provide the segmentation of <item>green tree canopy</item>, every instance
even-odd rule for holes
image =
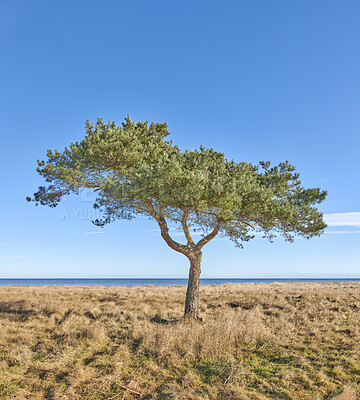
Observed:
[[[158,222],[162,236],[170,247],[186,255],[191,263],[187,302],[191,302],[190,281],[197,280],[200,274],[201,248],[218,234],[229,237],[238,246],[253,238],[255,232],[262,232],[263,236],[271,240],[277,235],[281,235],[288,241],[293,242],[295,236],[301,236],[308,239],[321,234],[326,226],[316,205],[325,199],[327,193],[317,188],[303,188],[294,167],[287,161],[273,167],[268,160],[257,165],[226,159],[223,153],[202,146],[196,151],[183,150],[166,139],[170,134],[165,123],[136,122],[127,117],[120,127],[113,122],[105,123],[99,118],[96,124],[86,123],[86,134],[83,140],[72,144],[62,152],[48,150],[46,161],[38,161],[37,171],[50,185],[41,188],[28,200],[54,208],[65,194],[76,193],[85,188],[91,188],[99,194],[94,206],[101,211],[102,219],[94,221],[99,227],[121,218],[133,218],[140,214],[153,218]],[[183,231],[188,243],[182,244],[175,241],[169,236],[168,221],[174,221]],[[203,238],[196,244],[191,235],[190,227],[203,230]],[[188,304],[188,313],[197,318],[198,311]],[[197,301],[194,297],[193,306],[197,309]]]

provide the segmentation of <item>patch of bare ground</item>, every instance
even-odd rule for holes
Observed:
[[[201,287],[201,323],[184,324],[182,319],[185,290],[183,286],[112,287],[51,287],[47,286],[11,287],[0,287],[0,399],[45,399],[50,400],[105,399],[216,399],[263,400],[267,399],[306,400],[354,400],[357,392],[359,399],[360,361],[360,283],[307,283],[231,284]]]

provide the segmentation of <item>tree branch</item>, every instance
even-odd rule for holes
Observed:
[[[171,248],[176,251],[188,256],[191,256],[191,251],[188,246],[183,245],[173,240],[170,236],[168,232],[168,227],[165,219],[162,213],[160,211],[160,213],[156,219],[159,225],[161,231],[161,235],[170,248]]]
[[[65,189],[60,192],[61,196],[64,195],[69,194],[69,193],[74,187],[73,183],[72,185],[71,183],[68,188]]]
[[[184,233],[188,243],[192,249],[193,248],[195,247],[195,244],[189,232],[189,227],[187,224],[187,219],[189,215],[189,214],[188,210],[182,210],[183,212],[182,219],[181,221]]]
[[[239,218],[238,219],[238,220],[246,225],[250,226],[253,230],[254,229],[256,228],[252,225],[246,222]]]
[[[159,216],[158,214],[155,210],[151,200],[145,197],[145,198],[142,199],[144,202],[148,207],[148,211],[151,216],[156,220],[158,221]]]
[[[196,244],[195,248],[196,250],[200,250],[203,246],[213,239],[218,233],[220,229],[220,222],[222,222],[222,220],[219,220],[217,224],[211,233],[203,238]]]
[[[144,198],[143,200],[147,205],[149,209],[149,214],[157,221],[161,231],[161,235],[170,248],[187,256],[191,256],[191,251],[188,247],[177,242],[172,239],[169,234],[169,230],[164,216],[160,209],[159,214],[155,209],[150,199]]]

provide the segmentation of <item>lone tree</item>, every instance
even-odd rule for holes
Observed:
[[[93,222],[100,227],[120,218],[131,219],[140,214],[153,218],[158,222],[163,239],[172,249],[185,255],[190,260],[190,267],[185,306],[185,319],[198,319],[199,283],[203,247],[218,234],[229,237],[238,247],[253,238],[255,232],[262,232],[264,237],[271,241],[278,233],[291,243],[296,235],[308,239],[321,234],[326,226],[320,213],[315,205],[325,199],[327,193],[317,188],[303,188],[294,167],[287,161],[271,168],[269,160],[258,165],[226,159],[224,154],[201,146],[199,150],[183,151],[171,141],[164,140],[169,134],[167,123],[136,122],[127,117],[120,127],[113,122],[105,123],[99,118],[95,125],[86,121],[86,135],[80,143],[73,143],[62,152],[48,150],[46,161],[38,161],[37,171],[50,185],[40,188],[28,201],[55,207],[66,194],[79,192],[82,188],[91,188],[99,194],[93,206],[100,210],[102,218]],[[170,236],[168,225],[170,221],[176,223],[185,235],[187,243],[182,245]],[[200,229],[203,237],[196,243],[191,234],[194,229]]]

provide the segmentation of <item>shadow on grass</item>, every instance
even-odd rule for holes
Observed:
[[[7,302],[0,302],[0,317],[2,313],[8,316],[11,316],[11,319],[24,321],[28,319],[30,315],[31,316],[39,314],[38,313],[32,309],[28,309],[24,308],[25,304],[25,301],[16,301],[12,302],[11,301]]]
[[[158,324],[167,325],[172,324],[176,324],[181,320],[177,319],[166,319],[162,318],[159,314],[157,314],[152,318],[150,318],[150,322]]]

